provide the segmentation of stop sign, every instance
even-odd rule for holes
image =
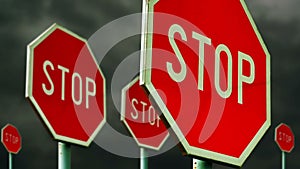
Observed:
[[[14,126],[10,124],[8,124],[2,128],[1,137],[1,141],[8,152],[16,154],[21,150],[22,144],[22,139],[20,134],[17,128]]]
[[[179,138],[185,154],[208,159],[237,166],[241,166],[270,126],[270,56],[257,29],[244,1],[220,0],[194,0],[190,1],[170,0],[153,0],[144,4],[144,16],[142,41],[141,74],[141,82],[153,96],[167,121]]]
[[[276,127],[275,132],[275,141],[281,150],[285,152],[291,152],[294,147],[294,144],[295,140],[294,135],[290,127],[287,125],[283,123],[282,123]]]
[[[160,148],[167,139],[169,135],[168,131],[161,120],[157,111],[152,104],[148,96],[139,84],[139,78],[137,77],[131,82],[126,86],[122,89],[121,116],[121,121],[123,121],[129,131],[136,141],[139,146],[156,150],[159,150]]]
[[[80,145],[88,146],[101,128],[105,122],[105,79],[86,41],[77,35],[56,24],[54,24],[34,41],[28,45],[27,68],[26,95],[37,111],[41,118],[48,128],[56,140],[63,141]]]

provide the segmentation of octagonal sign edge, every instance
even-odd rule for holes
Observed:
[[[105,123],[106,121],[106,82],[105,77],[96,60],[94,55],[89,46],[86,40],[74,33],[59,25],[55,23],[52,25],[41,34],[28,45],[27,46],[27,56],[26,73],[25,96],[30,102],[35,109],[41,119],[51,133],[55,140],[66,142],[83,146],[87,146],[91,143]],[[102,118],[101,122],[97,123],[97,127],[95,127],[91,133],[87,133],[87,131],[84,131],[88,138],[89,139],[83,140],[62,135],[64,134],[58,134],[48,120],[41,108],[36,99],[33,95],[33,83],[34,61],[34,49],[53,33],[53,32],[57,30],[61,30],[60,31],[77,40],[83,43],[86,51],[92,56],[91,60],[95,65],[103,83],[102,86],[103,87],[101,91],[102,95],[102,104],[103,102],[101,113],[101,118]],[[79,117],[79,123],[83,130],[87,130],[82,126],[83,121]],[[76,111],[76,116],[79,116]],[[91,84],[86,83],[89,85]]]
[[[218,162],[225,163],[230,165],[241,166],[245,161],[271,125],[271,93],[270,88],[271,84],[270,77],[270,55],[254,22],[250,14],[244,1],[242,0],[240,2],[242,7],[249,22],[258,41],[261,46],[264,56],[266,60],[265,71],[266,75],[265,84],[266,103],[265,108],[265,121],[261,125],[254,136],[249,142],[249,143],[240,155],[239,157],[235,157],[217,152],[212,151],[191,146],[186,139],[183,133],[168,109],[165,104],[163,100],[157,92],[155,87],[151,79],[152,75],[152,54],[155,52],[152,45],[153,34],[156,33],[160,34],[162,32],[155,32],[153,29],[153,25],[154,15],[164,15],[162,14],[155,14],[154,10],[155,4],[159,2],[159,0],[153,0],[148,2],[142,1],[144,2],[143,7],[142,36],[141,49],[142,49],[140,65],[141,65],[140,75],[141,79],[140,84],[145,86],[149,93],[152,95],[163,114],[169,124],[176,134],[185,150],[185,153],[188,155],[209,159]],[[181,33],[183,32],[177,31]]]

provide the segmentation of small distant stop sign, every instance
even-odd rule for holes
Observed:
[[[57,140],[84,146],[88,146],[105,123],[105,78],[102,73],[96,60],[86,41],[77,35],[58,25],[54,24],[34,41],[28,45],[26,88],[26,96],[35,108],[53,136]]]
[[[17,128],[14,126],[10,124],[7,124],[6,126],[2,128],[1,137],[1,141],[8,152],[11,153],[17,154],[21,149],[22,145],[22,139],[20,134]]]
[[[275,132],[275,141],[279,147],[282,151],[290,153],[293,150],[294,146],[295,138],[294,140],[294,135],[290,127],[287,125],[283,123],[280,124],[280,125],[276,127]]]
[[[122,98],[121,119],[124,123],[136,141],[139,146],[142,147],[151,149],[155,150],[159,150],[166,140],[168,138],[169,134],[167,129],[161,120],[157,111],[152,104],[148,96],[139,84],[139,78],[135,78],[132,82],[123,88],[122,93]]]

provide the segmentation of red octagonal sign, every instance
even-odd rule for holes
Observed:
[[[101,128],[105,122],[105,79],[86,41],[77,35],[55,24],[47,30],[30,44],[28,46],[27,67],[26,96],[31,102],[50,131],[55,139],[80,145],[88,146]]]
[[[285,152],[291,152],[294,147],[294,144],[295,140],[294,135],[290,127],[287,125],[283,123],[280,124],[280,125],[276,127],[275,132],[275,141],[281,150]]]
[[[139,146],[156,150],[159,150],[168,137],[169,133],[167,129],[161,120],[157,111],[152,104],[148,96],[139,84],[139,78],[137,77],[129,84],[122,89],[122,95],[121,122],[122,120],[136,141]]]
[[[20,134],[17,128],[14,126],[10,124],[8,124],[2,128],[1,137],[1,141],[7,150],[8,152],[16,154],[21,150],[22,144],[22,139]]]
[[[194,0],[190,1],[174,0],[151,0],[144,3],[144,17],[142,41],[141,74],[141,82],[153,96],[167,121],[179,138],[185,154],[208,159],[237,166],[241,166],[270,126],[270,56],[250,14],[243,0]]]

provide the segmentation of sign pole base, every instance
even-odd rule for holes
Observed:
[[[12,164],[13,166],[12,161],[13,161],[12,158],[13,158],[12,155],[13,157],[12,153],[9,153],[9,169],[12,169]]]
[[[193,158],[193,169],[212,169],[212,163],[211,162],[207,162]]]
[[[67,143],[58,142],[58,169],[71,169],[71,145]]]
[[[146,150],[144,148],[140,148],[140,169],[148,169],[148,159]]]

